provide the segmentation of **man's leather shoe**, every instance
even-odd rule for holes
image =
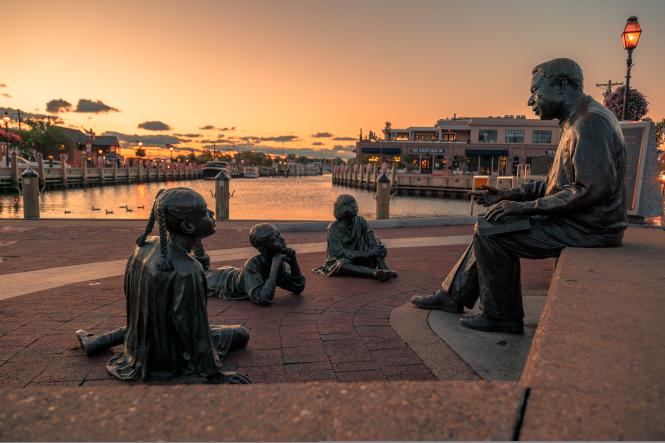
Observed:
[[[455,300],[442,290],[439,290],[432,294],[425,296],[416,296],[412,297],[411,302],[420,309],[442,310],[451,313],[463,313],[464,309],[462,304]]]
[[[477,330],[489,332],[498,332],[523,335],[524,331],[523,320],[503,320],[494,318],[484,313],[472,316],[459,318],[461,325],[467,328]]]

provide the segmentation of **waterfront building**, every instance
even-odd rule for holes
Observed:
[[[98,165],[98,157],[103,157],[109,161],[116,161],[122,158],[118,153],[120,145],[116,136],[95,136],[93,141],[89,135],[79,130],[65,127],[58,127],[75,145],[71,158],[66,161],[74,167],[80,167],[84,158],[88,159],[91,165]]]
[[[383,131],[384,139],[380,139],[373,134],[356,142],[356,158],[358,162],[379,164],[386,162],[411,173],[437,175],[463,174],[486,175],[515,175],[520,164],[529,164],[533,174],[546,174],[559,142],[559,126],[555,120],[545,121],[510,115],[501,117],[456,117],[438,120],[434,127],[410,127],[402,129],[393,128],[388,121]]]

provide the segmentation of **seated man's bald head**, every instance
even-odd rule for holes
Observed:
[[[581,68],[578,63],[571,59],[567,58],[556,58],[540,64],[534,67],[532,71],[532,75],[539,73],[543,75],[551,84],[556,84],[562,79],[566,79],[567,83],[573,88],[580,91],[583,91],[583,73]]]

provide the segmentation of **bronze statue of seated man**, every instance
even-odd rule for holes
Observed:
[[[207,312],[207,291],[203,268],[191,255],[192,249],[201,239],[214,233],[215,222],[202,196],[189,188],[172,188],[158,193],[145,232],[137,241],[137,245],[128,261],[125,273],[125,284],[127,326],[96,337],[81,330],[76,333],[85,351],[90,354],[124,343],[123,351],[111,358],[107,365],[108,373],[121,380],[147,381],[191,374],[206,377],[209,382],[243,384],[251,382],[244,374],[221,371],[221,360],[231,351],[245,346],[249,338],[247,330],[241,326],[209,326]],[[156,221],[159,228],[159,237],[148,237]]]
[[[230,300],[248,299],[257,304],[263,306],[270,304],[274,298],[276,288],[280,287],[294,294],[300,294],[305,289],[306,279],[302,274],[297,259],[295,251],[288,247],[279,230],[271,224],[257,224],[250,230],[249,237],[251,245],[258,250],[259,254],[249,258],[241,269],[233,267],[224,267],[206,272],[208,295]]]
[[[323,265],[312,271],[327,276],[342,275],[364,277],[384,281],[397,277],[397,273],[389,268],[385,260],[388,251],[374,233],[366,219],[358,214],[358,206],[354,197],[347,194],[342,194],[337,197],[334,206],[334,212],[335,220],[327,227],[327,259]]]
[[[620,246],[626,226],[625,179],[626,157],[625,141],[617,119],[607,108],[583,92],[583,71],[574,60],[558,58],[541,64],[532,69],[531,95],[527,103],[542,120],[558,119],[561,127],[560,141],[548,176],[545,180],[525,183],[513,189],[501,190],[493,188],[472,194],[476,202],[491,208],[485,217],[492,224],[510,216],[527,219],[530,227],[512,232],[493,233],[476,229],[471,243],[434,294],[412,297],[412,304],[424,309],[438,309],[453,313],[463,313],[464,307],[472,308],[479,298],[482,314],[460,318],[461,325],[474,330],[520,334],[524,332],[522,296],[520,274],[520,258],[539,259],[558,257],[565,247],[603,248]]]

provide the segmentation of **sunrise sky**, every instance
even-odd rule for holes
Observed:
[[[531,67],[550,58],[564,56],[577,60],[584,70],[586,91],[599,99],[602,91],[594,83],[624,80],[626,55],[619,38],[627,17],[637,15],[644,31],[635,53],[632,85],[648,96],[652,119],[665,118],[665,0],[490,1],[372,1],[368,0],[304,1],[67,1],[16,0],[3,2],[0,61],[0,106],[45,114],[47,102],[59,110],[65,124],[94,129],[98,135],[111,130],[129,143],[148,134],[157,142],[182,140],[176,146],[199,147],[226,140],[240,148],[279,152],[300,152],[309,156],[315,149],[326,157],[350,151],[360,129],[379,132],[387,119],[396,127],[433,125],[439,117],[516,114],[532,115],[527,103]]]

